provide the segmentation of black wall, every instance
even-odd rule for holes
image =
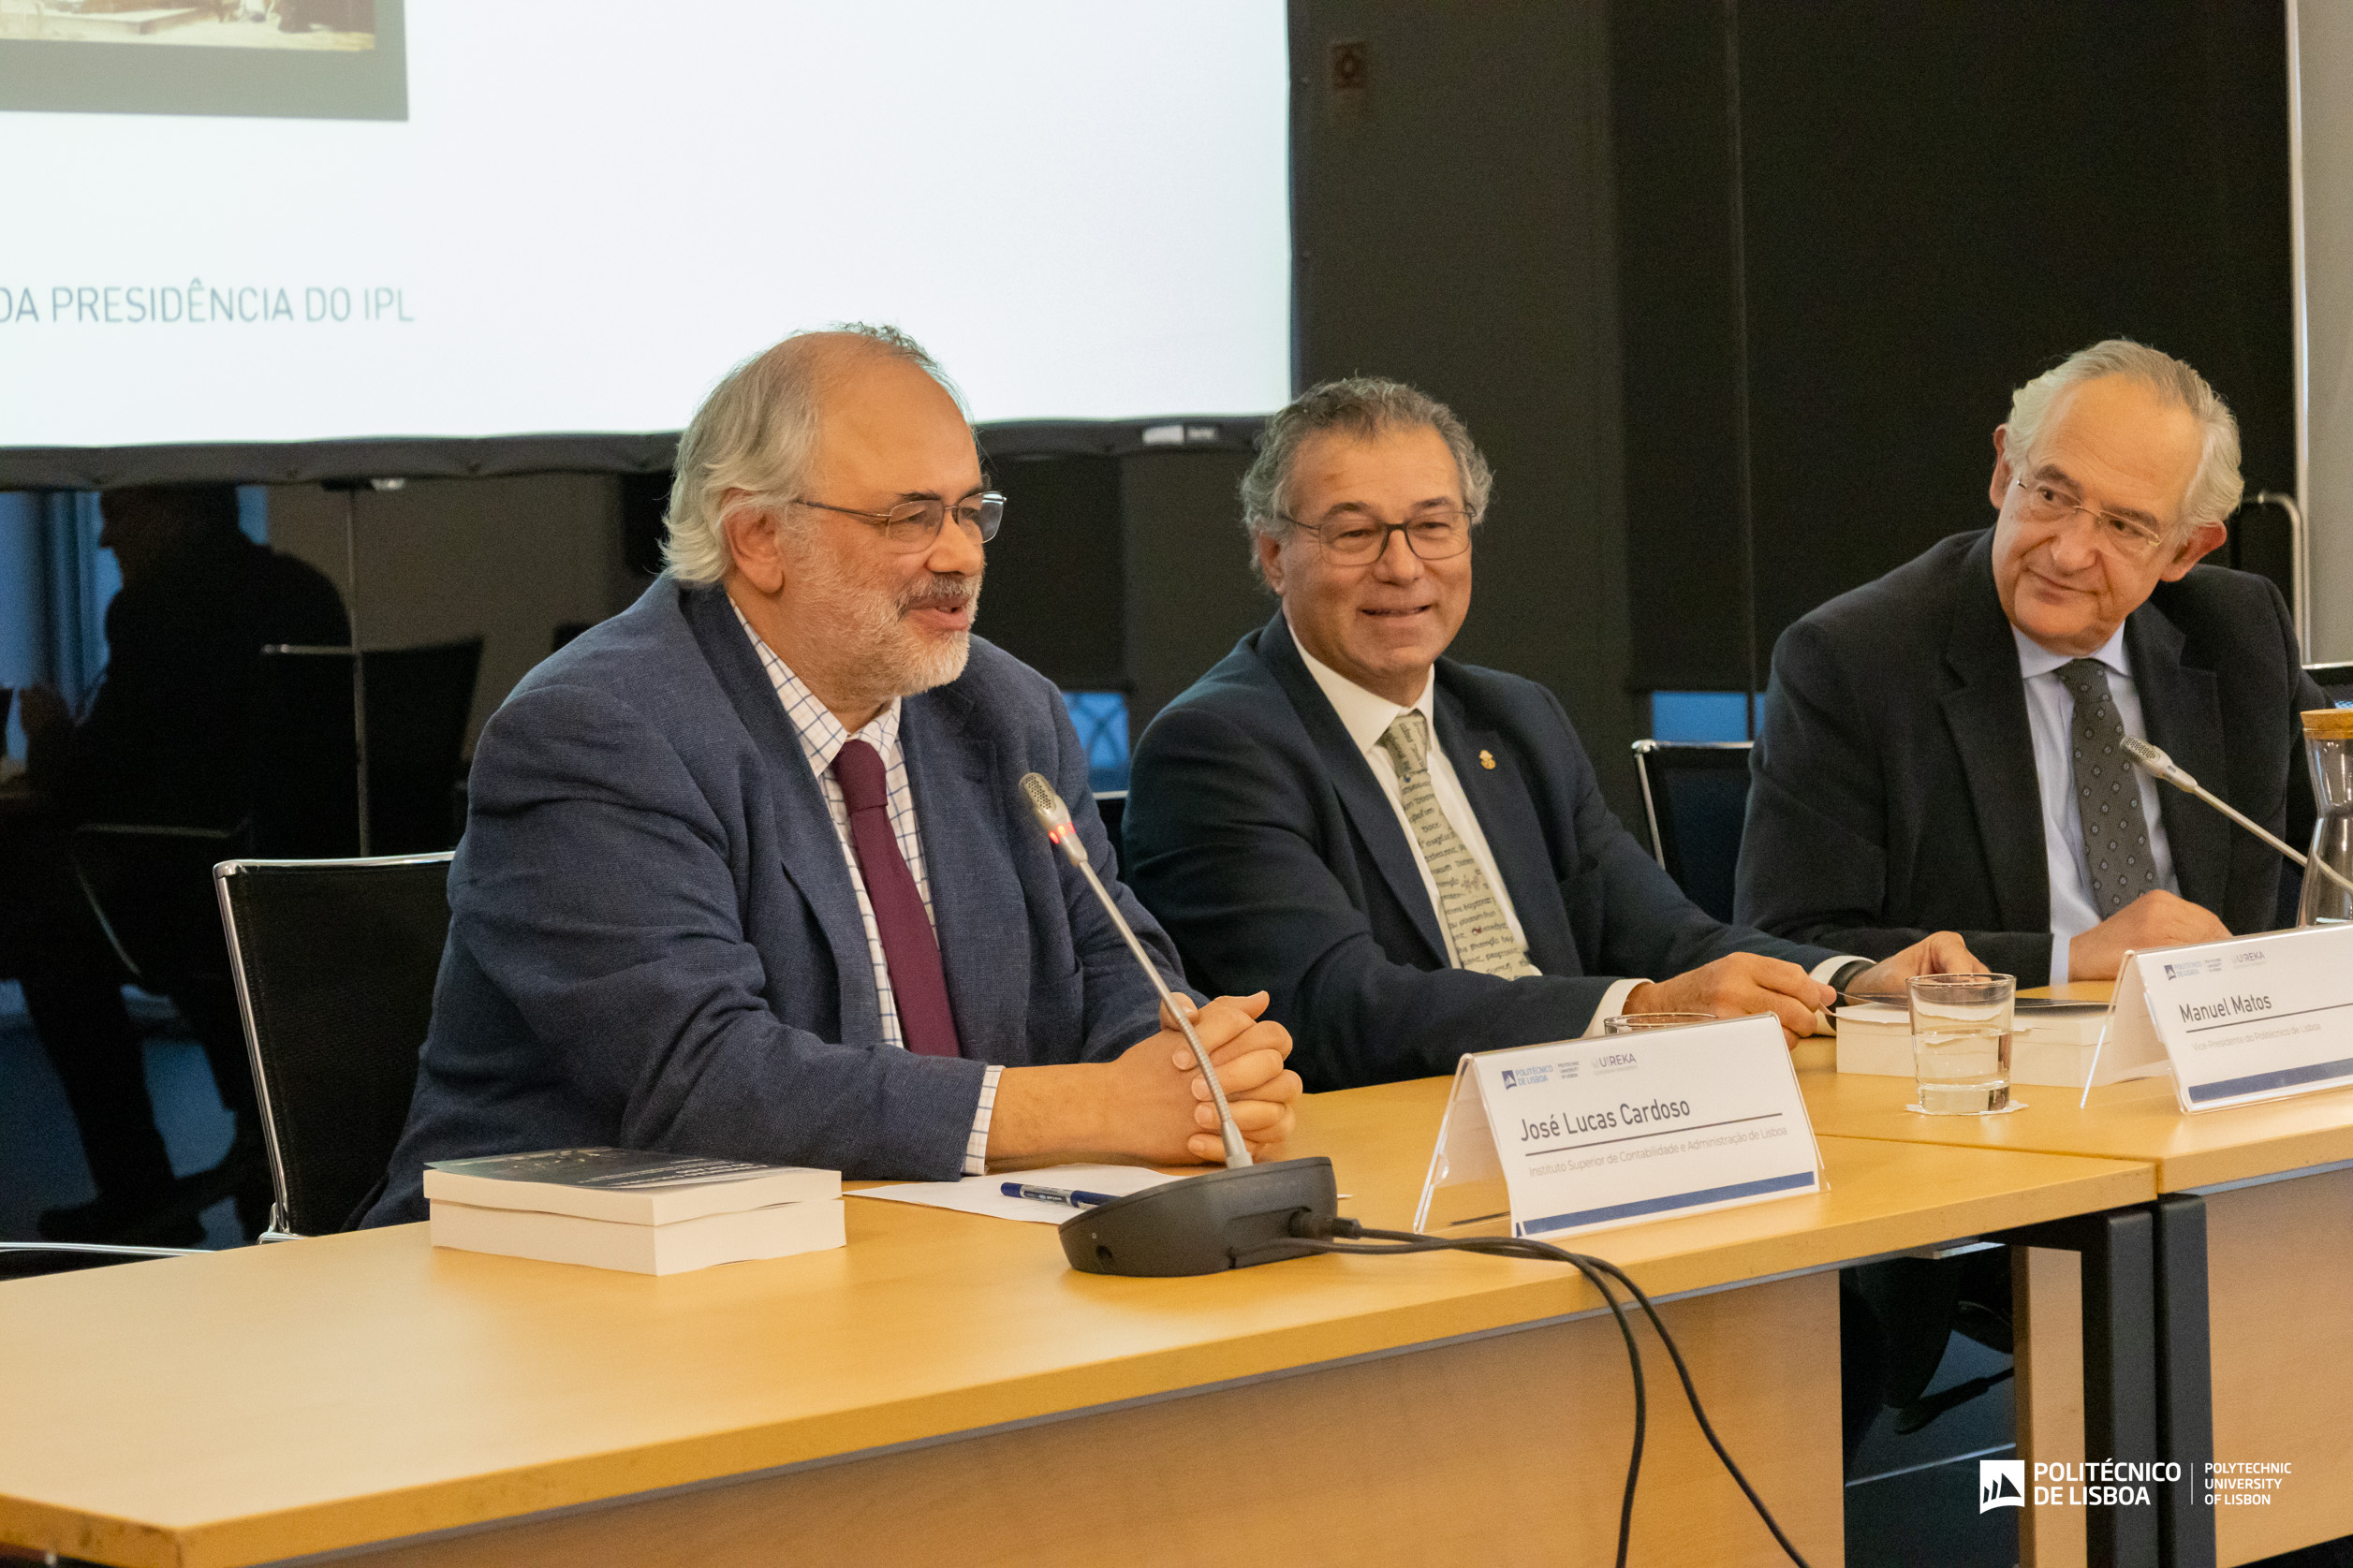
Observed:
[[[1298,380],[1360,372],[1405,379],[1447,402],[1462,416],[1497,471],[1496,497],[1476,544],[1475,600],[1454,654],[1544,681],[1564,699],[1622,815],[1637,807],[1627,743],[1640,733],[1641,706],[1626,685],[1625,540],[1621,516],[1616,271],[1610,152],[1607,10],[1601,6],[1495,0],[1477,5],[1432,5],[1412,0],[1292,0],[1293,205]]]
[[[2279,0],[1975,0],[1963,6],[1841,0],[1736,5],[1730,39],[1723,0],[1647,0],[1612,8],[1632,566],[1634,622],[1632,675],[1643,686],[1740,688],[1751,669],[1742,629],[1753,621],[1757,667],[1785,625],[1828,597],[1887,571],[1947,534],[1990,523],[1991,436],[2013,388],[2073,349],[2110,335],[2140,338],[2196,364],[2239,414],[2249,491],[2294,484],[2284,20]],[[1735,301],[1744,288],[1756,535],[1754,601],[1742,584]],[[2243,517],[2235,560],[2285,576],[2281,531],[2273,516]],[[1738,153],[1725,105],[1727,59],[1738,59]],[[1737,155],[1743,267],[1735,270],[1732,171]]]

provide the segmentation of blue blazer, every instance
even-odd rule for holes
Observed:
[[[1833,954],[1717,922],[1690,902],[1607,809],[1589,760],[1556,697],[1532,681],[1445,659],[1436,662],[1435,728],[1487,839],[1541,975],[1514,981],[1447,966],[1442,928],[1421,882],[1417,853],[1368,764],[1308,671],[1280,611],[1154,719],[1137,749],[1122,834],[1131,883],[1173,936],[1201,983],[1228,991],[1271,990],[1271,1015],[1294,1034],[1293,1064],[1314,1091],[1452,1072],[1461,1054],[1579,1035],[1616,977],[1668,978],[1735,951],[1755,951],[1813,967]]]
[[[1183,983],[1170,943],[1113,876],[1111,850],[1087,786],[1087,759],[1053,685],[979,637],[958,681],[904,700],[901,734],[919,817],[951,1007],[968,1059],[931,1058],[883,1046],[868,943],[842,848],[794,731],[723,591],[662,579],[630,610],[588,631],[528,675],[483,728],[471,778],[469,821],[449,879],[452,920],[410,1116],[368,1224],[423,1219],[421,1167],[430,1159],[603,1144],[838,1168],[849,1177],[952,1180],[961,1174],[986,1062],[1018,1065],[1108,1059],[1157,1030],[1157,997],[1076,871],[1048,843],[1017,787],[1024,771],[1045,774],[1068,802],[1087,852],[1173,987]]]
[[[1934,929],[1958,929],[1980,961],[2030,986],[2048,981],[2052,946],[2049,877],[2039,787],[2016,643],[1993,579],[1991,530],[1951,536],[1879,579],[1829,601],[1790,626],[1777,642],[1753,769],[1736,891],[1736,916],[1790,937],[1835,944],[1860,956],[1887,957]],[[2213,792],[2294,844],[2309,837],[2314,818],[2299,711],[2327,704],[2300,666],[2292,623],[2279,591],[2262,577],[2200,564],[2176,583],[2161,583],[2125,623],[2125,640],[2150,739]],[[2203,803],[2169,787],[2159,791],[2162,820],[2181,894],[2243,934],[2293,922],[2293,868],[2283,910],[2281,857]]]

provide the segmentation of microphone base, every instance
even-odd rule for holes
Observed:
[[[1315,1157],[1205,1172],[1086,1209],[1058,1226],[1066,1259],[1074,1269],[1091,1273],[1137,1277],[1169,1277],[1205,1274],[1310,1253],[1308,1247],[1284,1249],[1274,1244],[1300,1235],[1330,1236],[1337,1216],[1336,1182],[1329,1158]],[[1237,1253],[1252,1253],[1247,1264],[1236,1263]]]

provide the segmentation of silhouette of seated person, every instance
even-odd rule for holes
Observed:
[[[91,821],[233,829],[251,811],[261,650],[267,643],[346,644],[349,625],[335,585],[311,565],[252,542],[240,532],[233,487],[186,485],[118,489],[103,494],[101,547],[114,551],[124,581],[104,617],[110,662],[80,722],[54,690],[36,684],[21,695],[31,799],[0,820],[0,973],[22,980],[30,1017],[67,1095],[98,1194],[93,1202],[43,1213],[39,1228],[49,1239],[195,1244],[203,1232],[172,1173],[145,1083],[142,1049],[122,997],[123,969],[76,883],[69,848],[72,828]],[[250,1232],[267,1211],[268,1183],[258,1157],[259,1128],[232,996],[174,996],[205,1048],[223,1102],[238,1119],[237,1145],[222,1170],[243,1170],[239,1213]]]

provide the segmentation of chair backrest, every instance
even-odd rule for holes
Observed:
[[[2304,666],[2306,671],[2320,688],[2327,698],[2333,706],[2343,707],[2353,706],[2353,664],[2316,664]]]
[[[1750,742],[1686,743],[1640,740],[1633,743],[1654,857],[1690,901],[1717,919],[1731,920],[1735,873],[1743,834],[1749,781]]]
[[[255,816],[256,852],[274,857],[348,857],[359,851],[352,654],[347,649],[279,645],[263,649]],[[368,650],[363,656],[369,759],[370,851],[379,855],[425,853],[451,847],[459,830],[452,797],[482,652],[481,637],[409,648]]]
[[[197,975],[226,982],[228,967],[210,875],[214,864],[244,852],[248,845],[242,829],[226,830],[171,826],[86,823],[75,827],[70,842],[74,871],[87,902],[135,984],[154,994],[177,993]]]
[[[1123,824],[1127,793],[1125,788],[1094,792],[1096,808],[1113,851],[1115,870],[1124,864]]]
[[[275,1190],[274,1235],[316,1235],[340,1230],[382,1177],[408,1113],[449,922],[446,886],[450,854],[316,861],[232,860],[214,870],[220,912],[226,927]]]

